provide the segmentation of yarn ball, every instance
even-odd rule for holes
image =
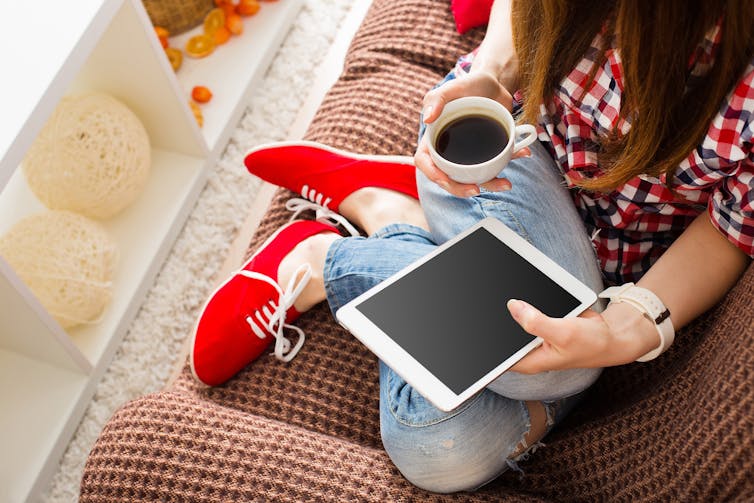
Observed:
[[[23,162],[23,169],[29,187],[44,205],[51,209],[73,211],[92,218],[104,219],[113,216],[132,203],[142,193],[148,178],[151,164],[149,139],[143,124],[128,107],[106,93],[64,97],[58,105],[29,150]]]
[[[66,329],[84,323],[96,322],[112,298],[112,280],[117,259],[117,249],[105,230],[100,224],[80,215],[65,211],[48,211],[22,219],[0,238],[0,253],[34,294],[49,313]]]

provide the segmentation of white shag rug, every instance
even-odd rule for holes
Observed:
[[[98,387],[47,491],[43,496],[44,502],[78,502],[80,480],[87,456],[102,428],[114,411],[129,400],[162,389],[177,364],[199,310],[211,291],[213,280],[221,267],[230,246],[248,213],[261,181],[247,173],[243,166],[243,154],[252,146],[268,142],[284,140],[316,77],[316,73],[351,5],[351,0],[306,0],[286,37],[217,164],[212,171],[207,184],[155,282]]]

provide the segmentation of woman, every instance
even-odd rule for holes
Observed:
[[[423,139],[413,159],[418,172],[402,158],[360,156],[311,144],[284,144],[253,150],[246,159],[248,169],[262,178],[300,193],[309,201],[293,200],[290,207],[344,218],[364,230],[368,237],[342,237],[335,227],[323,222],[295,221],[276,232],[244,267],[213,294],[199,320],[191,357],[192,370],[199,381],[212,385],[222,383],[261,353],[273,339],[280,360],[293,358],[304,338],[293,348],[282,332],[297,315],[326,299],[333,310],[425,254],[481,218],[494,215],[596,291],[612,285],[623,286],[604,310],[598,305],[578,318],[552,319],[521,301],[511,300],[506,307],[526,331],[546,341],[479,394],[450,414],[436,410],[386,366],[380,363],[380,413],[383,444],[396,465],[413,484],[439,493],[473,489],[493,479],[525,455],[575,404],[603,367],[657,358],[672,342],[673,333],[715,304],[736,282],[754,255],[754,34],[754,4],[748,1],[526,1],[496,0],[485,39],[478,50],[462,59],[444,82],[424,97],[423,122],[434,122],[447,102],[463,95],[485,95],[521,112],[524,120],[538,125],[539,138],[526,157],[513,160],[497,178],[479,186],[452,183],[431,161]]]

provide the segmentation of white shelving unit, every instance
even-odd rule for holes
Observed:
[[[107,92],[127,104],[144,123],[152,144],[152,170],[147,188],[134,205],[104,224],[119,247],[120,258],[114,281],[114,297],[100,323],[64,331],[46,311],[1,256],[0,267],[0,502],[35,500],[47,484],[97,385],[207,179],[208,171],[224,147],[258,80],[266,69],[304,0],[285,0],[264,4],[257,16],[245,19],[243,36],[233,38],[207,58],[196,60],[186,58],[177,75],[173,72],[157,40],[140,0],[78,0],[74,2],[39,0],[35,2],[13,2],[4,8],[4,14],[20,22],[9,23],[0,33],[6,65],[0,85],[5,108],[0,126],[0,235],[25,216],[45,209],[27,186],[19,165],[37,134],[63,95],[92,91]],[[202,106],[206,126],[200,131],[187,104],[192,86],[205,84],[215,93],[211,102]],[[191,33],[171,39],[171,45],[179,48]]]

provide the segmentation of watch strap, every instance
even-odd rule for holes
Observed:
[[[636,360],[640,362],[650,361],[661,354],[673,343],[675,334],[670,316],[670,312],[661,300],[650,290],[637,286],[632,282],[608,288],[599,294],[599,298],[610,298],[610,303],[617,302],[625,302],[633,306],[654,323],[660,337],[660,345]]]

